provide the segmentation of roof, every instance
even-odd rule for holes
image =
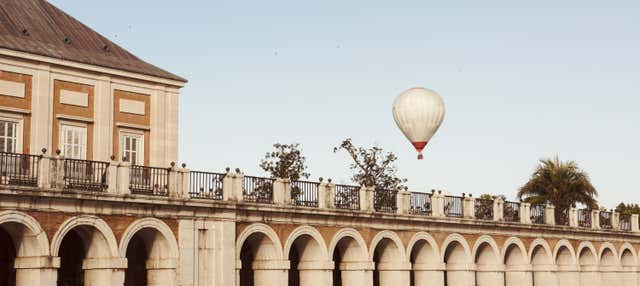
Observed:
[[[142,60],[104,37],[56,7],[44,0],[0,0],[0,48],[4,48],[65,60],[121,70],[185,82],[186,79],[159,68]]]

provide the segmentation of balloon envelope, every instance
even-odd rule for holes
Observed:
[[[418,159],[422,159],[422,151],[439,128],[444,118],[445,112],[444,102],[440,96],[434,91],[424,88],[412,88],[398,95],[394,102],[392,111],[394,119],[398,127],[419,153]]]

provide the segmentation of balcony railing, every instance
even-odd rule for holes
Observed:
[[[0,152],[0,176],[1,174],[0,183],[2,185],[36,186],[38,179],[38,172],[40,156],[24,154],[10,153]]]
[[[463,217],[463,202],[464,198],[463,197],[455,196],[445,196],[444,199],[444,212],[447,217]]]
[[[374,209],[378,212],[395,213],[397,209],[397,190],[389,190],[376,188],[374,192]]]
[[[474,206],[475,218],[483,220],[493,220],[494,213],[493,212],[493,205],[494,201],[491,199],[479,199],[479,198],[474,200]]]
[[[619,227],[621,230],[630,231],[631,229],[631,215],[629,214],[620,214],[619,219]]]
[[[109,164],[108,162],[73,159],[64,159],[63,163],[64,171],[64,188],[68,189],[94,191],[104,191],[107,187],[107,172]]]
[[[243,189],[243,197],[244,201],[250,202],[270,204],[273,203],[273,183],[274,179],[270,178],[266,178],[249,176],[244,176]]]
[[[600,211],[599,216],[600,224],[600,228],[605,229],[611,229],[612,227],[612,213],[609,211]]]
[[[360,210],[360,187],[358,186],[343,185],[337,184],[339,185],[335,185],[334,202],[334,206],[339,209],[343,209]]]
[[[299,206],[314,207],[318,207],[318,194],[319,184],[318,182],[300,181],[291,181],[291,197],[293,204]]]
[[[518,202],[505,201],[503,207],[503,218],[505,221],[514,222],[520,222],[520,203]]]
[[[569,221],[569,209],[562,210],[556,209],[554,215],[555,213],[555,221],[556,225],[560,225],[569,226],[570,222]]]
[[[412,214],[423,215],[432,215],[432,207],[431,194],[427,193],[415,192],[410,192],[410,208],[409,212]]]
[[[589,209],[580,209],[577,211],[578,221],[578,225],[579,227],[590,228],[592,227],[591,210]]]
[[[169,173],[170,169],[166,168],[150,167],[133,165],[131,166],[130,181],[130,189],[132,194],[139,194],[161,196],[167,196],[169,192]]]
[[[531,222],[535,224],[544,224],[545,222],[545,214],[546,206],[543,204],[538,204],[536,205],[531,205],[530,211],[531,215]]]
[[[191,171],[189,175],[190,185],[189,193],[190,197],[194,198],[198,198],[219,200],[223,200],[223,179],[225,174],[220,173],[216,173],[195,171]]]

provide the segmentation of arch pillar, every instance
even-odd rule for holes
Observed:
[[[124,283],[124,271],[127,267],[127,263],[126,258],[112,257],[107,258],[85,258],[82,264],[82,268],[84,271],[84,285],[100,286],[123,285]]]
[[[288,277],[288,271],[290,268],[290,262],[287,260],[255,260],[251,266],[254,273],[254,286],[278,286],[287,285]]]
[[[414,277],[415,281],[414,285],[418,286],[422,285],[426,285],[441,286],[445,285],[445,271],[446,267],[444,263],[437,264],[437,265],[421,263],[422,264],[413,264]]]
[[[300,278],[300,285],[311,286],[321,286],[330,285],[332,281],[332,276],[334,267],[334,263],[331,261],[304,261],[299,263],[297,268],[299,272]]]
[[[556,275],[556,266],[552,264],[533,264],[533,279],[534,285],[558,286]]]
[[[373,285],[373,271],[375,268],[375,262],[343,262],[338,266],[341,272],[341,276],[343,285]],[[341,286],[339,285],[333,285],[336,286]]]
[[[605,286],[616,285],[622,285],[622,280],[620,268],[618,266],[610,265],[601,265],[599,268],[601,280],[601,285]]]
[[[16,272],[16,286],[27,286],[34,285],[53,286],[57,284],[57,271],[60,266],[60,257],[42,256],[39,257],[17,257],[15,260],[14,265]]]
[[[402,286],[407,286],[410,284],[410,280],[411,262],[382,262],[378,264],[377,269],[379,273],[380,281],[380,285],[387,286],[387,285]]]
[[[178,266],[178,258],[168,258],[164,259],[160,258],[151,258],[146,262],[147,276],[147,286],[158,286],[165,285],[171,281],[177,281],[176,270]]]
[[[580,286],[600,286],[601,284],[601,279],[600,275],[599,266],[595,265],[582,265],[580,271],[579,276]]]
[[[475,264],[452,264],[450,263],[446,265],[446,276],[447,286],[476,286],[475,275]]]
[[[505,269],[505,285],[510,286],[532,286],[533,284],[532,265],[508,265]]]
[[[580,268],[576,265],[557,265],[556,276],[558,281],[558,285],[563,286],[579,286],[580,276]]]
[[[639,285],[638,277],[637,275],[638,267],[634,266],[622,266],[621,273],[622,284],[620,285],[627,286],[635,286]]]
[[[476,272],[476,283],[481,286],[488,285],[495,285],[500,286],[504,285],[505,281],[505,268],[501,265],[482,265],[482,267],[477,267]]]

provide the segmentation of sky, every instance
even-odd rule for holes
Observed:
[[[322,176],[341,183],[350,183],[349,157],[332,151],[345,138],[352,138],[356,145],[377,146],[397,154],[399,175],[408,179],[410,191],[444,190],[452,194],[503,194],[512,199],[542,158],[557,156],[563,160],[575,160],[590,176],[603,206],[611,208],[621,201],[640,203],[640,187],[635,178],[640,175],[640,4],[636,1],[394,1],[281,0],[259,1],[161,1],[139,0],[84,1],[52,0],[52,3],[141,58],[190,80],[180,94],[179,157],[192,170],[223,171],[226,166],[254,175],[264,175],[257,164],[276,142],[301,144],[313,181]],[[396,127],[391,114],[391,104],[397,95],[410,87],[428,87],[442,95],[447,111],[443,125],[430,143],[421,162],[416,159],[415,151]]]

